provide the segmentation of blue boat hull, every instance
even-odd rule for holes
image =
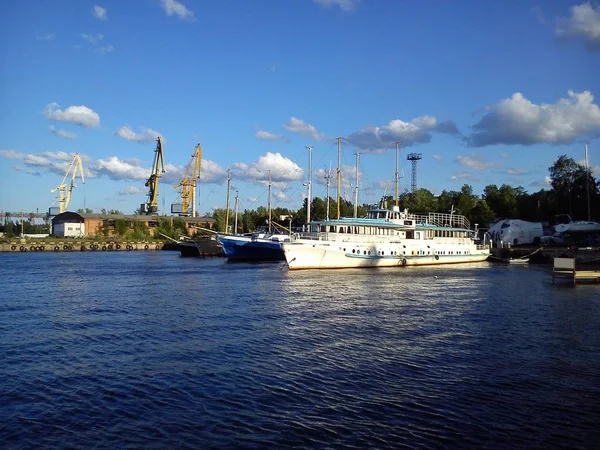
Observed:
[[[267,241],[252,241],[242,242],[230,241],[226,239],[221,239],[221,244],[226,255],[229,260],[238,261],[284,261],[285,259],[281,244],[277,242]]]

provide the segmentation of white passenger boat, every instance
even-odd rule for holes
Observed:
[[[490,254],[490,245],[479,245],[475,240],[478,229],[472,230],[466,217],[457,214],[431,213],[424,215],[409,214],[407,210],[401,212],[396,206],[392,210],[381,208],[369,210],[366,218],[344,218],[311,222],[309,232],[289,242],[281,243],[288,267],[292,270],[303,269],[363,268],[374,267],[396,267],[476,262],[486,261]]]

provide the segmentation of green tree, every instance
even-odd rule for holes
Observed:
[[[114,223],[114,228],[115,232],[117,235],[122,237],[126,235],[129,230],[129,221],[125,219],[116,219]]]

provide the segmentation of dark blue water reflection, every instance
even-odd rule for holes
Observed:
[[[278,264],[232,264],[220,259],[185,259],[172,252],[117,252],[105,253],[0,254],[0,436],[3,448],[175,448],[290,447],[321,448],[597,448],[600,436],[600,285],[577,286],[553,285],[545,268],[480,264],[437,268],[289,272]]]

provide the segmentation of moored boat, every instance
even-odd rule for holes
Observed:
[[[477,262],[485,261],[490,256],[490,246],[476,243],[477,229],[471,229],[469,222],[464,216],[452,213],[430,213],[426,215],[410,214],[406,209],[402,212],[395,205],[392,210],[385,208],[377,208],[369,210],[366,218],[344,218],[311,222],[309,226],[310,231],[291,241],[282,243],[283,252],[288,266],[290,270],[303,269],[363,268],[376,267],[397,267]]]
[[[190,257],[200,257],[221,256],[225,255],[224,250],[215,236],[200,236],[193,239],[181,240],[177,241],[178,250],[180,251],[181,256]]]
[[[255,233],[248,235],[220,235],[218,239],[228,260],[235,261],[281,261],[285,260],[281,243],[290,240],[290,234],[259,233]]]

